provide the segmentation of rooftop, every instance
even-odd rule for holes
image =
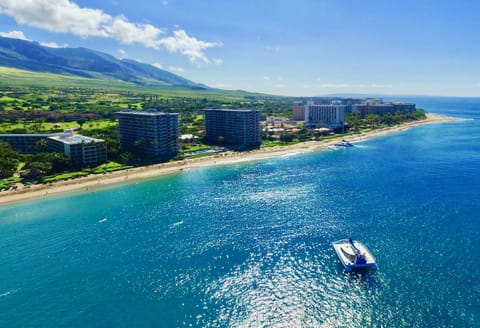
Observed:
[[[127,115],[131,115],[138,116],[136,115],[147,116],[152,116],[171,115],[178,115],[178,113],[170,113],[160,112],[155,109],[148,109],[145,111],[139,111],[128,109],[129,110],[124,110],[117,112],[116,113],[116,114]]]
[[[105,140],[79,135],[74,135],[70,133],[62,133],[64,134],[54,136],[50,136],[49,139],[56,140],[62,142],[62,143],[72,145],[72,144],[89,143],[103,142]]]

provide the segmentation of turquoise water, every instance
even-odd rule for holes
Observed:
[[[389,136],[368,140],[351,149],[341,149],[208,169],[198,169],[159,179],[123,185],[88,193],[76,194],[0,207],[0,327],[101,326],[217,327],[228,326],[256,327],[260,326],[423,327],[475,327],[480,323],[480,292],[478,254],[480,243],[480,99],[421,98],[414,101],[429,111],[469,118],[458,122],[422,126]],[[363,241],[376,256],[380,269],[375,273],[345,274],[329,243],[350,236]]]

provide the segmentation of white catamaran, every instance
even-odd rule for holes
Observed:
[[[350,272],[355,269],[371,269],[376,270],[377,266],[375,258],[365,245],[360,242],[356,240],[348,239],[344,239],[333,242],[332,245],[335,251],[347,272]]]

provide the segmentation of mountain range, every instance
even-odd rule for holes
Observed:
[[[30,71],[100,79],[113,79],[132,83],[142,86],[173,86],[196,90],[210,89],[205,85],[193,82],[180,76],[158,68],[154,66],[127,59],[118,59],[108,54],[85,48],[54,48],[43,46],[36,42],[10,38],[0,37],[0,66],[15,68]]]

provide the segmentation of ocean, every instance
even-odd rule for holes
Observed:
[[[61,326],[126,327],[432,327],[480,327],[480,279],[479,260],[480,238],[480,98],[438,98],[420,97],[408,99],[429,112],[459,117],[460,121],[426,125],[357,143],[354,148],[336,149],[221,167],[195,169],[164,177],[91,191],[8,205],[0,207],[0,327],[57,327]],[[363,242],[376,256],[379,268],[376,272],[346,274],[331,246],[330,242],[350,236]]]

